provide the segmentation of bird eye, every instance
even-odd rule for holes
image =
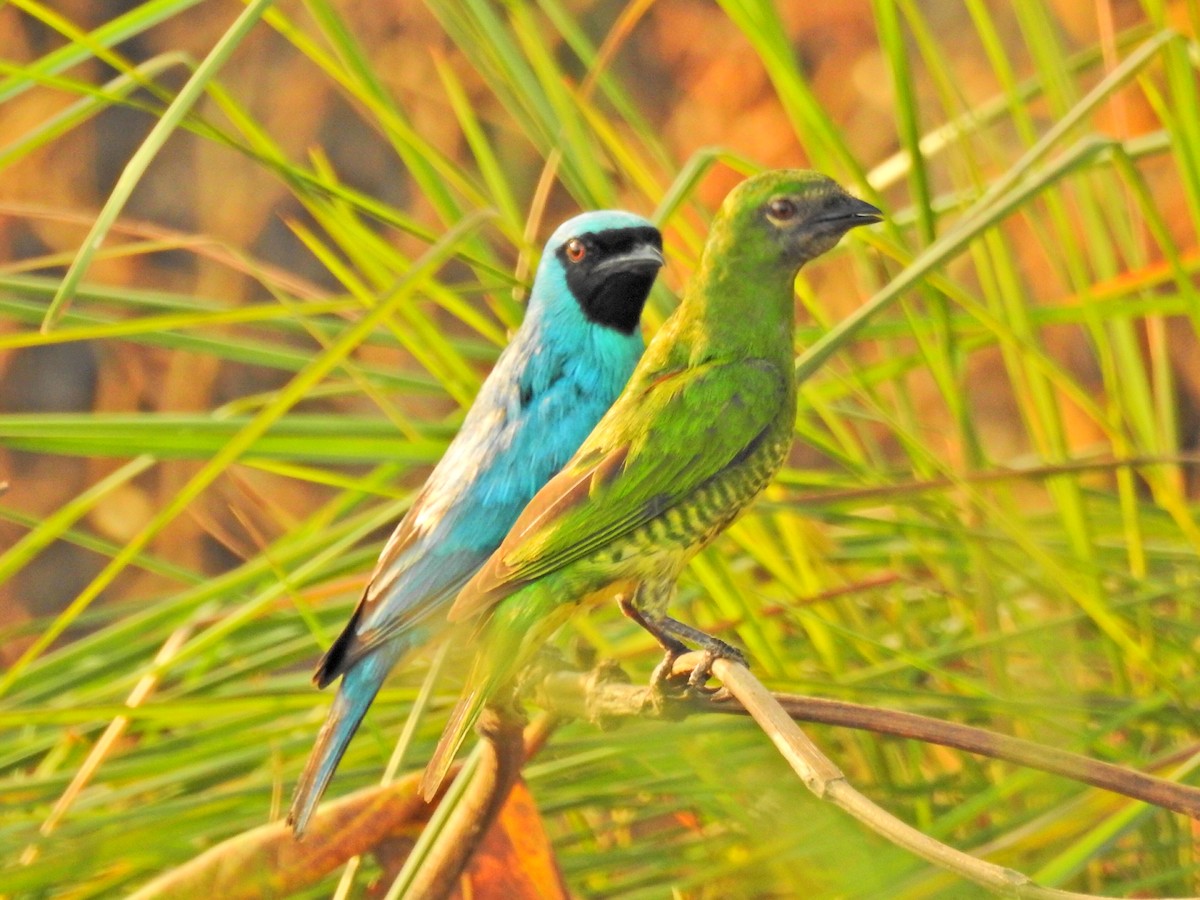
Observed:
[[[587,248],[583,241],[577,238],[572,238],[565,244],[565,253],[569,261],[573,263],[577,263],[583,260],[587,253]]]
[[[775,198],[769,202],[767,211],[770,218],[776,222],[785,222],[794,218],[797,213],[797,206],[793,200],[786,198]]]

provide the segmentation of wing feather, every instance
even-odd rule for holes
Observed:
[[[650,377],[644,392],[624,394],[572,459],[527,505],[500,546],[458,595],[448,617],[455,622],[481,613],[523,585],[558,570],[631,533],[692,495],[695,491],[741,457],[774,424],[789,396],[787,375],[765,360],[740,360],[677,370]]]

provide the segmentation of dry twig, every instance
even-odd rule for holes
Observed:
[[[1003,895],[1038,900],[1098,900],[1097,896],[1041,887],[1022,873],[981,860],[934,840],[876,805],[850,785],[842,772],[803,733],[771,693],[741,664],[719,659],[713,667],[714,674],[759,724],[794,770],[816,796],[834,804],[891,842],[935,864],[989,890]]]
[[[1200,788],[1168,780],[1042,744],[975,727],[906,712],[887,710],[848,702],[785,694],[771,695],[794,720],[845,727],[936,744],[1054,774],[1155,805],[1200,820]],[[650,689],[603,675],[616,670],[599,670],[599,674],[560,669],[547,674],[536,686],[536,703],[564,717],[584,718],[602,724],[630,717],[658,714],[673,718],[699,713],[747,714],[747,709],[733,698],[721,701],[695,697],[682,698],[659,711],[650,703]],[[695,663],[695,655],[680,657],[681,673]]]
[[[933,839],[879,807],[850,785],[842,771],[797,727],[792,716],[938,743],[1044,770],[1118,792],[1200,818],[1200,790],[1069,753],[971,727],[835,701],[772,694],[745,667],[723,659],[712,667],[735,703],[690,695],[659,709],[651,701],[650,688],[631,685],[619,669],[611,665],[587,673],[554,669],[529,683],[537,704],[560,716],[585,718],[601,723],[650,714],[677,717],[700,712],[749,713],[815,795],[838,806],[889,841],[942,868],[998,894],[1035,900],[1101,900],[1091,895],[1041,887],[1024,874],[979,859]],[[511,735],[497,734],[495,721],[484,730],[485,758],[491,762],[477,769],[465,797],[452,814],[407,895],[436,898],[447,896],[469,861],[471,851],[499,808],[526,754]],[[691,653],[677,659],[674,673],[683,676],[699,663],[702,654]]]

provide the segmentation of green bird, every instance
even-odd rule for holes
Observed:
[[[793,372],[794,279],[802,265],[831,249],[849,229],[881,220],[881,212],[815,171],[783,170],[764,173],[743,182],[728,195],[713,223],[699,266],[679,307],[657,333],[620,396],[562,470],[533,497],[498,548],[459,593],[448,615],[453,622],[480,618],[479,647],[468,682],[426,770],[422,791],[431,797],[485,703],[498,701],[536,650],[582,601],[599,591],[619,589],[621,610],[653,635],[668,655],[656,675],[668,673],[670,661],[694,644],[706,652],[706,665],[692,674],[692,686],[702,685],[715,658],[743,659],[731,646],[667,615],[677,580],[688,561],[736,518],[773,479],[791,446],[797,410]]]

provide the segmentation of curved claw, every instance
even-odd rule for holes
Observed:
[[[658,715],[665,716],[673,701],[677,701],[683,697],[687,690],[686,683],[681,683],[681,677],[674,674],[673,670],[676,659],[682,654],[673,650],[667,650],[663,659],[655,668],[651,676],[649,700],[650,705]]]
[[[703,648],[703,655],[700,664],[693,669],[688,678],[687,685],[689,690],[716,693],[707,691],[705,685],[711,676],[713,664],[719,659],[726,659],[743,666],[748,666],[745,655],[738,649],[716,638],[710,638]]]
[[[674,664],[681,654],[668,650],[660,663],[656,666],[651,675],[650,684],[655,691],[663,691],[679,681],[679,677],[673,673]]]

